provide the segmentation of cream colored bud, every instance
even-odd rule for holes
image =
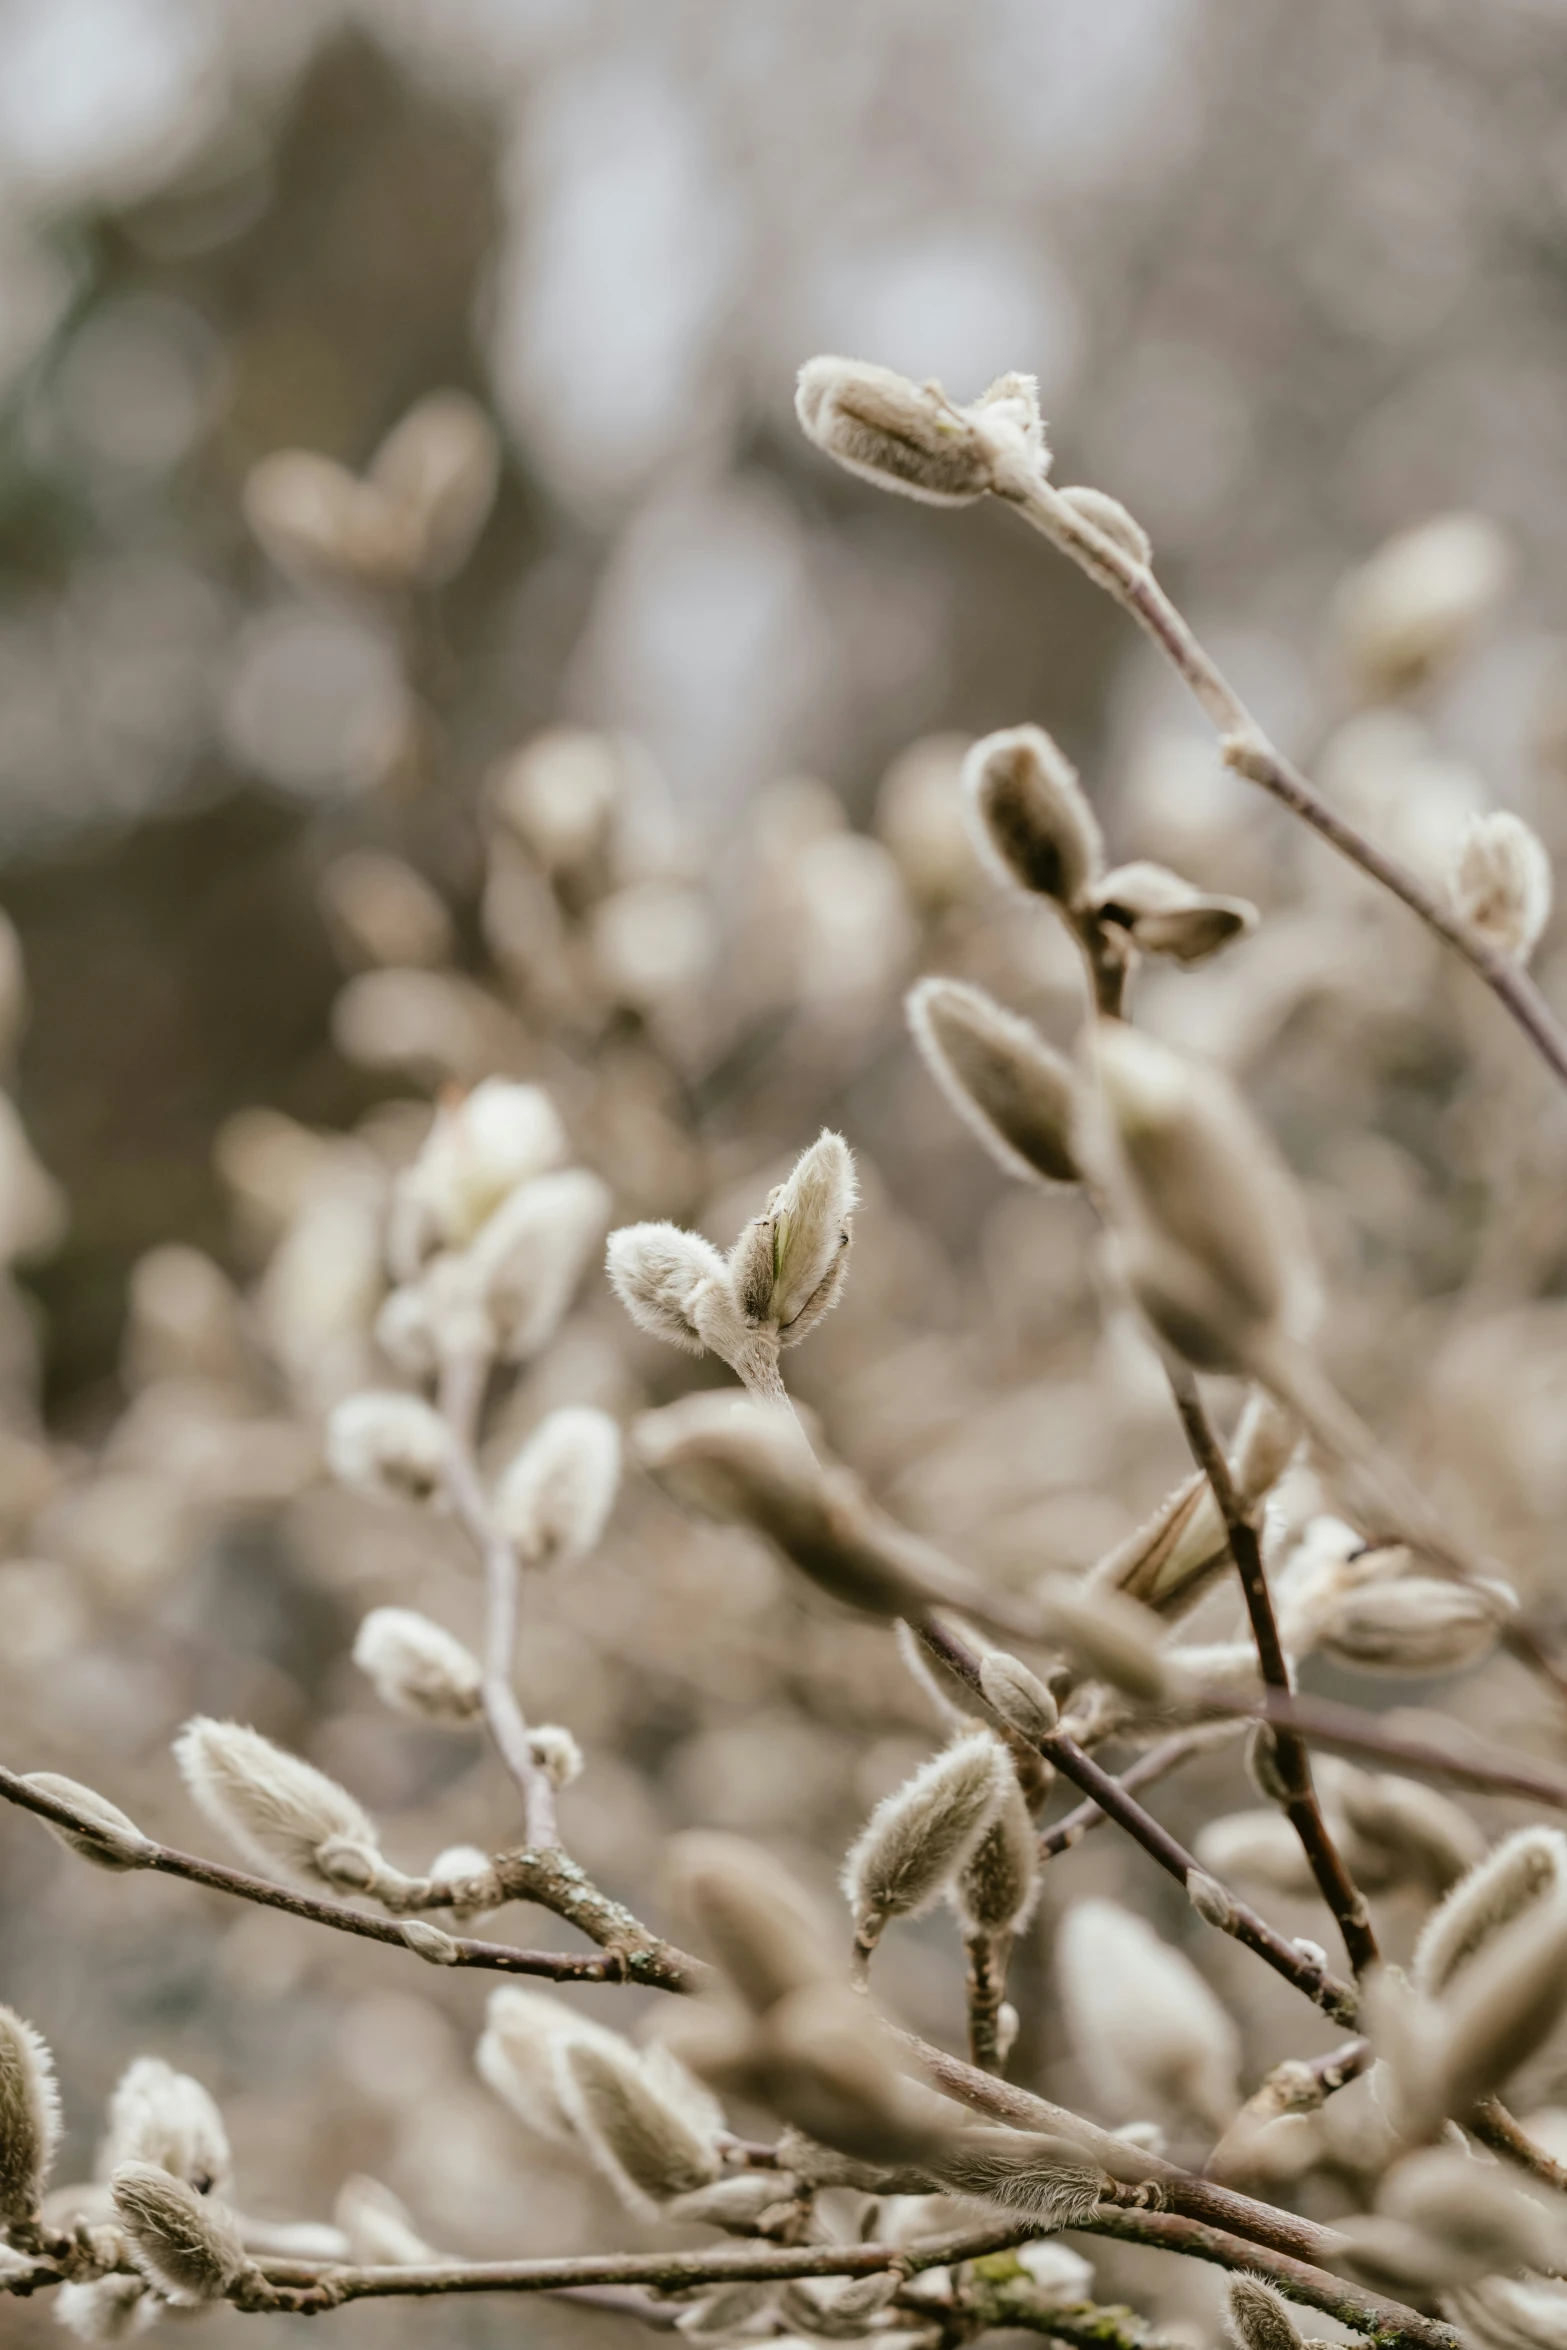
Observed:
[[[1026,2214],[1048,2229],[1068,2228],[1089,2216],[1099,2199],[1103,2176],[1081,2147],[1069,2139],[1004,2128],[975,2127],[955,2133],[930,2159],[931,2172],[947,2187]]]
[[[1146,531],[1120,502],[1102,490],[1088,486],[1069,486],[1060,490],[1059,495],[1077,515],[1141,567],[1148,568],[1152,562],[1152,546]]]
[[[418,1158],[399,1180],[397,1202],[400,1219],[423,1229],[441,1244],[462,1247],[475,1239],[491,1216],[518,1187],[558,1165],[567,1153],[566,1136],[549,1098],[539,1087],[490,1077],[459,1098],[441,1104]]]
[[[1433,2237],[1445,2256],[1446,2270],[1440,2280],[1502,2269],[1558,2267],[1565,2243],[1561,2220],[1516,2188],[1503,2170],[1446,2146],[1408,2156],[1384,2177],[1377,2194],[1377,2210]]]
[[[1302,1212],[1291,1180],[1269,1141],[1222,1074],[1117,1021],[1100,1022],[1093,1050],[1107,1122],[1105,1179],[1109,1190],[1112,1224],[1134,1295],[1161,1337],[1199,1368],[1243,1369],[1260,1343],[1308,1322],[1316,1300]]]
[[[1227,2284],[1226,2327],[1237,2350],[1305,2350],[1302,2338],[1282,2297],[1260,2278],[1245,2272],[1231,2276]]]
[[[64,1847],[97,1865],[116,1871],[141,1866],[157,1847],[116,1805],[95,1791],[57,1773],[27,1773],[25,1783],[74,1809],[81,1826],[69,1828],[50,1820],[42,1822]]]
[[[193,2188],[156,2165],[132,2161],[117,2168],[111,2181],[115,2209],[138,2265],[163,2297],[183,2308],[221,2299],[253,2268],[232,2218],[222,2205],[199,2195]]]
[[[1500,1584],[1464,1584],[1411,1574],[1394,1581],[1365,1583],[1346,1591],[1322,1622],[1317,1642],[1322,1651],[1337,1662],[1368,1672],[1425,1678],[1462,1670],[1490,1653],[1516,1603]]]
[[[382,491],[326,457],[300,450],[283,450],[258,461],[246,478],[243,495],[244,515],[261,547],[284,574],[307,585],[326,583],[377,591],[401,585],[411,573],[413,548],[401,515]]]
[[[347,2240],[353,2263],[366,2266],[415,2266],[434,2262],[439,2256],[414,2227],[406,2207],[390,2189],[372,2177],[356,2173],[343,2182],[334,2207],[334,2221]]]
[[[449,1895],[448,1905],[460,1923],[466,1923],[503,1905],[504,1897],[494,1875],[489,1856],[477,1846],[459,1845],[443,1849],[431,1862],[427,1872],[428,1880]]]
[[[980,1666],[981,1693],[1006,1725],[1031,1742],[1049,1735],[1056,1727],[1060,1713],[1055,1698],[1046,1685],[1016,1658],[1000,1650],[983,1654]]]
[[[383,851],[359,850],[338,858],[327,869],[320,888],[324,909],[343,947],[358,961],[391,968],[432,968],[450,961],[453,947],[452,923],[443,899],[413,866]]]
[[[674,1839],[668,1860],[671,1896],[753,2013],[761,2016],[790,1994],[831,1977],[836,1970],[826,1921],[793,1877],[761,1848],[738,1837],[694,1831]]]
[[[129,2163],[154,2164],[190,2186],[197,2194],[226,2193],[232,2179],[232,2159],[222,2114],[202,2084],[155,2057],[135,2059],[120,2079],[109,2101],[107,2134],[101,2156],[100,2176]]]
[[[994,1818],[980,1837],[949,1887],[949,1899],[967,1933],[1014,1937],[1026,1927],[1039,1889],[1039,1838],[1014,1770],[1008,1765],[1007,1784]]]
[[[1428,1999],[1440,1995],[1500,1931],[1544,1900],[1567,1893],[1567,1834],[1552,1828],[1533,1826],[1514,1831],[1456,1884],[1425,1923],[1412,1962],[1412,1981]]]
[[[77,2338],[90,2343],[115,2342],[146,2328],[148,2287],[142,2276],[113,2274],[84,2281],[68,2281],[58,2287],[53,2300],[54,2322]]]
[[[544,1724],[529,1729],[529,1746],[533,1759],[557,1791],[576,1782],[581,1776],[585,1766],[583,1753],[577,1740],[570,1730],[560,1725]]]
[[[952,978],[924,978],[905,999],[910,1029],[928,1069],[959,1115],[1009,1175],[1069,1184],[1081,1180],[1074,1144],[1078,1084],[1065,1061],[1048,1047],[1029,1022],[1003,1008],[983,990]]]
[[[708,1345],[715,1301],[729,1302],[728,1270],[724,1258],[704,1237],[664,1222],[625,1227],[610,1235],[606,1262],[610,1283],[633,1322],[645,1332],[696,1355]]]
[[[1170,1695],[1171,1671],[1161,1644],[1165,1628],[1155,1613],[1115,1589],[1052,1574],[1038,1588],[1036,1595],[1049,1635],[1071,1649],[1094,1676],[1109,1683],[1139,1703],[1159,1704]]]
[[[1205,893],[1159,864],[1141,860],[1115,869],[1095,884],[1090,903],[1101,921],[1124,930],[1144,953],[1166,956],[1186,967],[1194,967],[1257,926],[1257,911],[1248,901]]]
[[[865,362],[825,356],[812,359],[800,369],[796,408],[801,426],[815,445],[849,471],[881,486],[937,506],[971,503],[991,488],[994,476],[993,454],[973,415],[954,406],[938,388],[918,385],[886,368]]]
[[[475,400],[455,390],[430,393],[415,404],[384,440],[368,467],[368,481],[388,500],[406,537],[411,570],[422,580],[438,585],[462,567],[492,507],[499,477],[500,447],[494,424]]]
[[[145,1252],[136,1262],[129,1285],[127,1324],[122,1359],[127,1378],[140,1387],[162,1378],[193,1377],[231,1382],[242,1373],[245,1360],[241,1304],[230,1280],[212,1259],[196,1248],[167,1244]]]
[[[1520,2279],[1494,2274],[1452,2289],[1442,2296],[1444,2313],[1462,2329],[1462,2338],[1480,2350],[1567,2350],[1567,2288],[1558,2282],[1532,2277]]]
[[[1032,893],[1048,896],[1070,910],[1080,906],[1098,879],[1103,865],[1103,844],[1098,824],[1072,767],[1049,735],[1036,725],[1025,725],[986,736],[974,744],[964,764],[963,787],[976,849],[1000,880]]]
[[[1018,2247],[1015,2257],[1028,2276],[1036,2294],[1048,2306],[1066,2310],[1091,2300],[1094,2295],[1094,2271],[1091,2263],[1080,2254],[1055,2241],[1031,2241]]]
[[[782,1344],[791,1344],[811,1330],[840,1295],[850,1247],[857,1185],[852,1154],[840,1135],[826,1130],[802,1155],[786,1182],[771,1193],[766,1210],[743,1231],[728,1262],[736,1303],[748,1323],[776,1327]]]
[[[989,1731],[976,1731],[927,1761],[899,1788],[881,1801],[846,1856],[841,1881],[860,1941],[872,1942],[891,1918],[917,1916],[933,1905],[968,1859],[997,1814],[1014,1774],[1005,1750]]]
[[[470,1251],[471,1278],[506,1359],[518,1362],[530,1360],[555,1336],[608,1225],[613,1202],[608,1187],[588,1170],[575,1168],[542,1175],[519,1187],[487,1222]]]
[[[497,769],[489,786],[495,810],[552,873],[581,866],[606,846],[622,794],[625,762],[622,751],[610,737],[580,729],[559,726],[536,734]]]
[[[1102,2096],[1125,2118],[1145,2111],[1151,2100],[1195,2116],[1221,2127],[1236,2111],[1239,2046],[1235,2025],[1190,1961],[1163,1941],[1144,1921],[1110,1901],[1092,1899],[1076,1903],[1063,1919],[1057,1950],[1058,1976],[1074,2046]]]
[[[448,1725],[477,1721],[482,1709],[480,1665],[467,1649],[442,1627],[415,1611],[387,1607],[374,1610],[362,1620],[353,1648],[353,1658],[387,1706],[410,1717]]]
[[[805,2134],[860,2161],[885,2164],[928,2163],[931,2154],[948,2141],[950,2109],[905,2078],[895,2062],[892,2048],[863,1997],[841,1982],[819,1981],[789,1994],[770,2009],[751,2040],[741,2075],[741,2087]]]
[[[1541,840],[1521,818],[1504,811],[1468,818],[1454,857],[1449,889],[1453,907],[1491,944],[1520,963],[1528,963],[1549,921],[1553,902],[1553,872],[1550,857]]]
[[[1461,651],[1504,595],[1513,569],[1511,547],[1493,522],[1477,514],[1454,512],[1392,538],[1342,584],[1338,598],[1338,619],[1347,654],[1368,691],[1386,694],[1414,686]]]
[[[545,1416],[504,1471],[495,1489],[494,1518],[526,1563],[546,1567],[571,1563],[588,1555],[600,1541],[619,1488],[621,1465],[620,1429],[607,1413],[591,1407],[564,1407]]]
[[[555,2059],[561,2102],[599,2168],[633,2210],[648,2211],[712,2182],[721,2168],[711,2133],[696,2124],[687,2098],[684,2111],[628,2044],[567,2038],[557,2044]]]
[[[1438,2063],[1420,2085],[1434,2110],[1462,2119],[1480,2097],[1498,2087],[1541,2046],[1555,2026],[1567,2001],[1567,1897],[1559,1888],[1530,1907],[1491,1937],[1454,1980],[1436,2009]]]
[[[1255,1509],[1284,1477],[1299,1449],[1301,1433],[1297,1420],[1263,1389],[1253,1389],[1248,1397],[1235,1436],[1231,1468],[1238,1498],[1247,1509]]]
[[[345,1882],[344,1857],[359,1855],[364,1872],[359,1882],[370,1883],[380,1862],[375,1826],[355,1799],[333,1780],[248,1727],[198,1716],[183,1726],[173,1750],[184,1780],[199,1809],[251,1863],[265,1869],[278,1865],[295,1877],[337,1885]]]
[[[412,1918],[400,1922],[398,1930],[406,1946],[427,1963],[441,1967],[456,1965],[461,1957],[456,1939],[444,1929],[424,1919]]]
[[[486,2029],[475,2052],[478,2075],[530,2131],[554,2144],[570,2144],[576,2128],[562,2105],[556,2065],[556,2051],[563,2043],[579,2040],[620,2049],[628,2045],[619,2037],[551,1995],[506,1984],[489,1994]]]
[[[1392,1877],[1416,1883],[1435,1897],[1445,1895],[1470,1871],[1484,1862],[1484,1835],[1475,1821],[1455,1802],[1422,1783],[1387,1774],[1373,1774],[1345,1769],[1336,1783],[1335,1799],[1354,1835],[1376,1850]]]
[[[1196,1835],[1194,1848],[1200,1861],[1220,1879],[1233,1877],[1291,1895],[1310,1896],[1315,1882],[1295,1831],[1279,1811],[1253,1810],[1220,1817],[1204,1823]]]
[[[0,2223],[23,2223],[35,2219],[58,2145],[62,2127],[51,2051],[39,2032],[10,2009],[0,2006]]]
[[[394,1391],[366,1391],[347,1397],[333,1408],[327,1424],[326,1447],[329,1466],[340,1483],[386,1499],[426,1501],[442,1489],[451,1455],[452,1435],[442,1416],[420,1398]]]
[[[1202,1869],[1192,1868],[1186,1871],[1185,1885],[1188,1898],[1199,1917],[1219,1931],[1233,1932],[1236,1921],[1236,1905],[1233,1897],[1222,1883]]]

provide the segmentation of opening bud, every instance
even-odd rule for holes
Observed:
[[[905,999],[910,1028],[925,1063],[958,1114],[1007,1173],[1023,1178],[1073,1184],[1081,1179],[1073,1141],[1078,1083],[1066,1062],[1047,1045],[1029,1021],[1004,1009],[982,989],[948,977],[923,979]]]
[[[971,503],[993,487],[994,464],[991,446],[973,413],[956,407],[936,385],[919,385],[889,369],[869,363],[821,355],[800,368],[795,410],[807,437],[845,469],[880,486],[937,506]]]

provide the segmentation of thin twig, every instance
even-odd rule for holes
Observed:
[[[1172,1362],[1166,1365],[1172,1393],[1193,1457],[1207,1479],[1222,1518],[1245,1603],[1264,1685],[1286,1694],[1291,1688],[1289,1665],[1280,1638],[1257,1530],[1238,1496],[1227,1458],[1206,1415],[1196,1381],[1189,1370]],[[1325,1821],[1314,1785],[1307,1743],[1298,1731],[1283,1726],[1272,1732],[1280,1780],[1290,1791],[1284,1810],[1300,1842],[1317,1887],[1337,1923],[1353,1971],[1358,1978],[1379,1961],[1378,1945],[1365,1903]]]
[[[1237,1725],[1233,1722],[1203,1724],[1167,1738],[1118,1773],[1119,1784],[1128,1795],[1157,1782],[1185,1763],[1237,1734]],[[1107,1816],[1098,1803],[1089,1798],[1039,1834],[1040,1859],[1053,1858],[1073,1847],[1090,1831],[1103,1824]]]

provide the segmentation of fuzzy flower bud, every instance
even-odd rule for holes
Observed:
[[[481,1670],[476,1659],[448,1631],[413,1610],[385,1607],[374,1610],[362,1621],[353,1648],[354,1661],[368,1677],[384,1703],[397,1712],[419,1719],[450,1725],[473,1722],[481,1712]]]
[[[1519,2191],[1499,2167],[1477,2162],[1472,2156],[1444,2147],[1409,2156],[1386,2175],[1376,2195],[1379,2212],[1419,2230],[1443,2248],[1446,2273],[1455,2277],[1518,2268],[1547,2269],[1560,2267],[1565,2243],[1559,2217]]]
[[[444,1929],[424,1919],[412,1918],[401,1921],[398,1930],[406,1946],[427,1963],[441,1967],[455,1965],[460,1955],[457,1940]]]
[[[1428,1998],[1440,1995],[1498,1933],[1543,1900],[1567,1894],[1567,1834],[1557,1829],[1534,1825],[1513,1832],[1463,1877],[1426,1921],[1416,1948],[1411,1971],[1415,1987]]]
[[[840,1135],[827,1130],[801,1157],[786,1182],[771,1193],[765,1212],[746,1227],[730,1255],[729,1270],[736,1303],[748,1323],[776,1327],[782,1344],[789,1345],[806,1335],[838,1300],[846,1274],[857,1193],[853,1156]]]
[[[164,2298],[183,2308],[220,2299],[252,2268],[231,2215],[222,2206],[204,2198],[182,2180],[155,2164],[132,2162],[118,2167],[110,2181],[116,2211],[138,2265]]]
[[[1489,1654],[1516,1602],[1498,1582],[1466,1584],[1413,1575],[1390,1581],[1365,1583],[1345,1591],[1321,1625],[1317,1645],[1335,1661],[1368,1672],[1424,1678],[1459,1671]]]
[[[1474,513],[1445,514],[1391,539],[1342,584],[1337,601],[1340,630],[1351,661],[1369,692],[1384,694],[1406,690],[1455,656],[1499,603],[1513,571],[1510,546],[1493,522]]]
[[[538,1087],[490,1077],[466,1094],[442,1101],[419,1156],[398,1182],[394,1217],[399,1273],[408,1273],[429,1244],[465,1247],[515,1189],[559,1164],[566,1154],[566,1137],[548,1096]]]
[[[1139,861],[1114,869],[1096,884],[1090,902],[1101,922],[1121,927],[1144,953],[1167,956],[1188,969],[1206,961],[1227,944],[1257,927],[1257,910],[1245,900],[1204,893],[1178,875],[1151,861]]]
[[[1158,2101],[1222,2127],[1235,2111],[1238,2044],[1235,2025],[1190,1961],[1166,1943],[1141,1919],[1108,1900],[1078,1901],[1062,1921],[1057,1960],[1062,1993],[1075,2048],[1106,2101],[1127,2117]]]
[[[714,2181],[721,2167],[713,2142],[711,2101],[686,2076],[683,2096],[669,2094],[681,2075],[666,2050],[651,2052],[665,2061],[657,2069],[625,2043],[565,2039],[558,2044],[555,2058],[560,2099],[595,2162],[631,2209],[646,2212]]]
[[[728,1270],[723,1256],[705,1238],[665,1222],[625,1227],[609,1235],[606,1265],[611,1286],[633,1322],[645,1332],[696,1355],[707,1347],[715,1302],[729,1303]]]
[[[360,2266],[417,2266],[436,2260],[435,2250],[418,2234],[402,2201],[377,2179],[357,2173],[343,2182],[334,2207],[334,2222],[347,2239],[352,2260]]]
[[[910,1028],[925,1064],[955,1110],[1006,1172],[1017,1177],[1069,1184],[1081,1179],[1073,1144],[1077,1083],[1065,1061],[1048,1047],[1029,1022],[1003,1008],[981,989],[954,979],[935,977],[922,980],[905,999]]]
[[[1141,1704],[1164,1703],[1170,1692],[1170,1667],[1161,1645],[1165,1627],[1152,1611],[1114,1589],[1055,1575],[1046,1577],[1037,1594],[1051,1636],[1073,1650],[1094,1677],[1107,1682]]]
[[[1072,767],[1049,735],[1036,725],[1026,725],[985,736],[973,746],[964,764],[963,785],[972,834],[978,853],[1002,882],[1052,898],[1069,911],[1080,905],[1103,868],[1103,844],[1098,824]]]
[[[1088,2216],[1099,2198],[1103,2177],[1081,2146],[1066,2138],[1004,2128],[975,2127],[955,2132],[930,2160],[931,2172],[950,2188],[1028,2215],[1050,2230],[1065,2228]]]
[[[156,1847],[117,1806],[94,1790],[59,1774],[45,1772],[26,1774],[26,1784],[73,1808],[81,1825],[69,1828],[50,1819],[42,1822],[59,1842],[80,1857],[113,1871],[140,1866]]]
[[[734,1836],[692,1831],[675,1839],[669,1857],[670,1895],[753,2013],[762,2016],[791,1993],[829,1978],[836,1969],[825,1921],[795,1879],[760,1847]]]
[[[1014,1771],[1008,1768],[1006,1788],[990,1825],[984,1830],[949,1889],[949,1897],[966,1933],[1013,1937],[1022,1931],[1032,1911],[1039,1885],[1039,1849],[1037,1833]]]
[[[541,1175],[519,1187],[489,1219],[473,1245],[469,1265],[473,1285],[507,1360],[520,1362],[532,1359],[557,1331],[609,1221],[612,1200],[607,1186],[586,1169],[574,1168]]]
[[[1443,2312],[1462,2329],[1462,2338],[1480,2350],[1561,2350],[1567,2339],[1567,2289],[1558,2282],[1542,2277],[1513,2278],[1502,2274],[1490,2274],[1443,2294]]]
[[[228,2191],[233,2161],[221,2112],[202,2084],[154,2057],[141,2057],[128,2066],[110,2098],[102,2168],[111,2172],[128,2163],[156,2165],[201,2194]]]
[[[376,590],[399,584],[409,575],[408,541],[395,509],[383,494],[331,459],[303,450],[282,450],[269,455],[251,468],[242,492],[246,520],[264,551],[285,575],[306,584],[324,583]]]
[[[143,2330],[147,2317],[147,2284],[141,2276],[115,2274],[81,2281],[68,2281],[56,2289],[52,2312],[57,2325],[84,2342],[95,2343],[119,2341],[129,2334]]]
[[[980,1675],[982,1693],[999,1717],[1023,1738],[1037,1740],[1055,1729],[1060,1713],[1055,1699],[1044,1683],[1015,1657],[1000,1651],[990,1651],[981,1658]]]
[[[1553,2030],[1567,2001],[1567,1898],[1559,1888],[1528,1908],[1488,1940],[1453,1982],[1436,2009],[1437,2061],[1408,2098],[1418,2108],[1423,2094],[1434,2111],[1462,2119],[1479,2098],[1498,2087],[1541,2046]]]
[[[499,474],[499,440],[492,422],[477,402],[464,393],[447,389],[421,398],[390,432],[372,458],[366,479],[385,497],[398,520],[413,575],[437,585],[454,575],[466,558],[492,507]]]
[[[491,1993],[487,2010],[487,2025],[476,2052],[476,2066],[481,2078],[531,2132],[555,2144],[571,2144],[576,2125],[562,2103],[556,2059],[559,2048],[580,2041],[617,2050],[627,2047],[622,2038],[548,1994],[506,1984]]]
[[[845,1859],[841,1881],[861,1946],[870,1947],[890,1918],[917,1916],[932,1905],[966,1862],[998,1812],[1014,1772],[1004,1749],[988,1731],[977,1731],[932,1758],[878,1805]]]
[[[1152,564],[1152,546],[1147,532],[1120,502],[1102,490],[1089,486],[1069,486],[1060,490],[1059,495],[1079,517],[1144,569]]]
[[[571,1731],[561,1725],[544,1724],[532,1727],[529,1732],[529,1747],[534,1761],[542,1769],[552,1786],[558,1791],[574,1783],[581,1776],[585,1766],[581,1747]]]
[[[1227,2289],[1226,2328],[1237,2350],[1304,2350],[1303,2340],[1282,2297],[1260,2278],[1244,2272],[1231,2276]]]
[[[564,1407],[545,1416],[502,1474],[494,1494],[494,1517],[526,1563],[545,1567],[571,1563],[589,1554],[600,1541],[618,1490],[621,1466],[621,1432],[607,1413],[591,1407]]]
[[[175,1757],[190,1793],[204,1814],[252,1864],[265,1869],[279,1865],[294,1877],[356,1888],[370,1884],[382,1865],[375,1826],[354,1798],[333,1780],[248,1727],[199,1716],[187,1723],[174,1744]]]
[[[52,2056],[43,2036],[8,2008],[0,2007],[0,2223],[25,2222],[35,2218],[59,2141],[61,2122]]]
[[[420,1398],[394,1391],[365,1391],[345,1398],[333,1408],[327,1424],[326,1449],[331,1472],[342,1483],[381,1498],[426,1501],[442,1488],[451,1452],[451,1433],[441,1416]]]
[[[1553,872],[1549,855],[1536,833],[1518,816],[1503,811],[1467,818],[1454,860],[1448,889],[1454,908],[1491,944],[1520,963],[1528,962],[1550,918],[1553,899]]]
[[[991,488],[994,475],[992,452],[973,414],[955,407],[937,387],[918,385],[891,370],[871,363],[824,356],[807,361],[799,375],[795,410],[808,439],[847,470],[878,485],[935,505],[961,505],[974,501]]]

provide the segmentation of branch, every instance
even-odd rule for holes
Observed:
[[[1234,1720],[1218,1724],[1206,1723],[1166,1738],[1118,1774],[1119,1784],[1128,1795],[1158,1781],[1190,1759],[1234,1736],[1239,1726]],[[1089,1798],[1039,1834],[1041,1860],[1053,1858],[1076,1845],[1091,1830],[1103,1824],[1107,1816],[1098,1803]]]
[[[1225,1526],[1265,1685],[1286,1695],[1291,1689],[1290,1669],[1279,1634],[1257,1530],[1237,1495],[1227,1458],[1206,1415],[1195,1378],[1184,1366],[1166,1363],[1172,1394],[1195,1461],[1206,1477]],[[1272,1732],[1280,1779],[1290,1792],[1283,1808],[1300,1842],[1318,1889],[1337,1922],[1353,1972],[1358,1978],[1379,1961],[1379,1950],[1366,1905],[1327,1826],[1314,1785],[1307,1742],[1298,1731],[1282,1725]]]

